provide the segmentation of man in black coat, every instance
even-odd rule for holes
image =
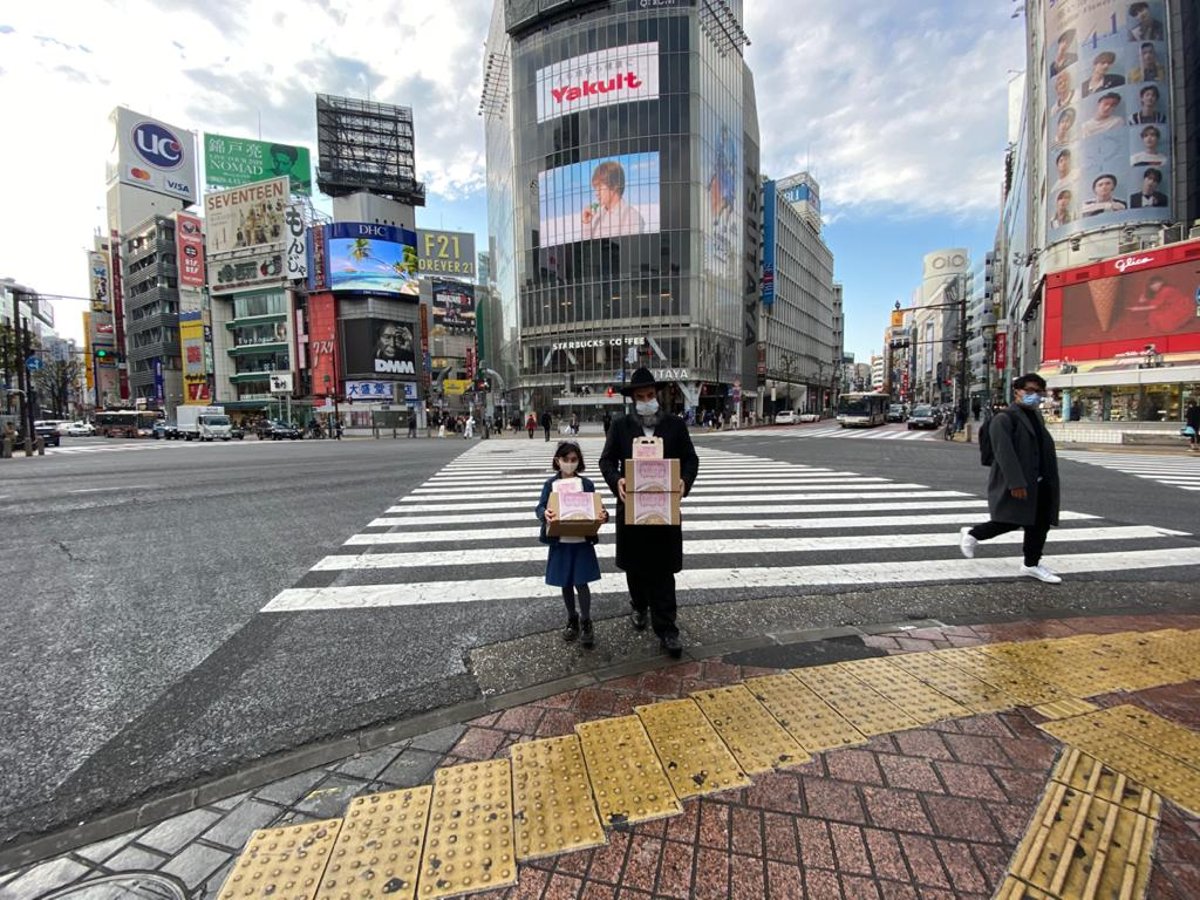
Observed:
[[[977,543],[1020,528],[1024,529],[1022,574],[1050,584],[1060,583],[1062,578],[1040,564],[1049,528],[1059,522],[1060,489],[1055,445],[1038,410],[1046,391],[1047,384],[1036,372],[1018,377],[1013,383],[1015,402],[1006,409],[992,417],[987,427],[994,458],[990,470],[988,492],[990,522],[960,530],[960,548],[964,556],[973,559]]]
[[[540,419],[540,423],[544,431],[546,443],[550,441],[550,434],[553,421],[551,414],[548,410],[544,411]]]
[[[625,526],[625,461],[631,458],[635,438],[654,436],[662,439],[664,458],[680,460],[681,490],[683,498],[687,496],[698,474],[699,462],[686,425],[681,418],[663,412],[658,397],[659,384],[648,369],[639,368],[622,392],[634,400],[634,413],[617,417],[610,426],[600,462],[600,472],[618,500],[616,512],[616,566],[626,572],[632,610],[631,621],[635,630],[645,629],[648,618],[663,648],[675,659],[683,654],[676,621],[675,574],[683,568],[682,531],[680,526],[649,525]]]

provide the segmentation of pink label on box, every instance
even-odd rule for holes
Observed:
[[[658,487],[667,492],[671,487],[670,483],[671,469],[670,460],[652,459],[650,460],[636,460],[634,465],[635,469],[635,482],[638,490],[645,490],[651,487]]]
[[[554,482],[553,488],[553,492],[559,494],[563,494],[582,491],[582,480],[578,478],[569,478],[565,479],[560,479]]]
[[[666,493],[637,493],[634,513],[636,522],[652,518],[660,518],[666,522],[671,522],[672,506],[672,494]]]
[[[559,495],[559,516],[560,520],[577,519],[593,520],[595,517],[594,494],[590,492],[570,492]]]
[[[645,459],[663,459],[663,451],[661,439],[655,438],[642,438],[634,440],[633,447],[633,458],[638,460]]]

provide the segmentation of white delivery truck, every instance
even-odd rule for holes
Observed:
[[[182,405],[176,408],[178,434],[188,441],[195,439],[203,441],[212,441],[218,439],[227,441],[231,439],[231,422],[221,406]]]

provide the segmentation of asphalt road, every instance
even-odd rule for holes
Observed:
[[[476,697],[481,689],[471,661],[479,647],[505,647],[559,627],[562,607],[548,595],[501,599],[495,590],[541,574],[531,534],[509,550],[493,541],[494,558],[459,541],[449,529],[487,529],[489,513],[447,498],[445,522],[418,518],[370,524],[470,447],[488,451],[487,461],[548,456],[540,436],[469,444],[461,440],[370,440],[204,445],[64,440],[64,453],[0,463],[0,513],[8,525],[0,542],[0,626],[5,648],[0,688],[0,846],[20,835],[58,827],[318,739]],[[698,445],[727,465],[793,463],[979,498],[987,480],[975,447],[938,441],[817,438],[803,425],[787,431],[698,436]],[[1102,525],[1197,530],[1196,494],[1095,467],[1063,462],[1064,508],[1102,518]],[[309,571],[323,559],[366,549],[345,547],[347,539],[381,540],[384,533],[423,543],[403,570]],[[835,606],[849,588],[796,584],[729,591],[683,591],[684,605],[706,608],[735,599]],[[441,585],[445,594],[417,602],[261,611],[297,588],[335,589],[352,598],[383,588],[394,599],[414,587]],[[1132,571],[1116,559],[1104,570],[1073,577],[1075,592],[1148,583],[1174,585],[1183,596],[1196,600],[1194,565]],[[954,557],[957,551],[905,546],[903,527],[865,526],[861,518],[852,532],[828,525],[819,535],[860,534],[880,566]],[[1190,553],[1200,546],[1191,536],[1144,536],[1120,541],[1094,540],[1085,550],[1119,552],[1124,560],[1166,546]],[[982,589],[1018,602],[1041,602],[1046,586],[1012,579]],[[898,617],[892,598],[918,592],[914,586],[857,609],[884,622]],[[597,600],[599,622],[621,615],[620,582],[605,575],[611,595]],[[967,595],[939,587],[922,600],[931,616]],[[860,547],[822,553],[820,562],[853,566],[864,558]],[[777,565],[799,565],[813,553],[780,552]],[[487,500],[492,487],[466,487],[467,500]],[[720,531],[689,533],[689,539],[721,539]],[[759,554],[736,564],[776,565]],[[372,547],[371,552],[405,552],[401,545]],[[524,479],[538,479],[537,466],[520,470]],[[708,562],[689,552],[688,567]],[[528,499],[514,506],[526,517]]]

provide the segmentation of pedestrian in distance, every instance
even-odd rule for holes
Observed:
[[[537,421],[534,414],[531,411],[526,421],[526,431],[527,429],[529,439],[532,440],[537,427]]]
[[[1186,434],[1189,438],[1190,450],[1194,452],[1200,451],[1200,406],[1194,398],[1189,404],[1186,411],[1185,422],[1185,433],[1189,428],[1191,432]]]
[[[982,404],[980,398],[977,397],[973,399],[971,407],[974,421],[978,422],[982,411]]]
[[[601,474],[618,500],[616,516],[616,566],[625,572],[632,607],[631,622],[635,630],[645,630],[648,619],[663,648],[674,658],[681,658],[682,646],[676,621],[677,606],[675,576],[683,567],[682,528],[678,525],[625,525],[626,483],[624,465],[633,455],[633,443],[636,438],[655,436],[662,440],[664,458],[680,460],[681,483],[677,487],[683,498],[688,495],[698,474],[699,462],[687,426],[681,418],[665,413],[657,394],[666,385],[656,381],[651,371],[643,367],[634,372],[630,381],[620,390],[634,401],[634,412],[615,419],[610,428],[600,462]]]
[[[408,420],[407,434],[409,438],[417,438],[417,417],[415,411],[409,415]]]
[[[544,483],[536,513],[541,525],[539,541],[549,546],[545,580],[548,585],[560,587],[568,618],[567,624],[562,633],[563,641],[572,642],[578,639],[584,648],[594,647],[594,634],[591,615],[591,594],[589,584],[601,578],[595,546],[599,541],[599,537],[549,536],[547,526],[555,522],[554,513],[548,507],[555,483],[561,479],[580,477],[583,492],[595,493],[595,485],[590,479],[582,476],[585,466],[582,451],[575,441],[563,441],[558,445],[551,463],[556,473]],[[608,522],[608,511],[603,509],[600,522]]]
[[[1038,410],[1047,387],[1045,380],[1034,372],[1013,380],[1014,403],[992,416],[980,436],[981,461],[990,466],[988,489],[989,521],[960,531],[960,550],[966,558],[974,558],[978,543],[1018,529],[1024,529],[1022,574],[1050,584],[1059,584],[1062,578],[1040,563],[1049,528],[1059,524],[1060,488],[1055,445]]]
[[[336,440],[342,440],[343,434],[343,425],[340,418],[335,421],[334,428],[335,432]]]
[[[468,415],[464,421],[463,432],[463,439],[469,439],[474,436],[475,422],[473,415]]]
[[[550,412],[548,410],[543,412],[540,422],[545,434],[545,441],[550,442],[551,429],[553,424],[553,420]]]
[[[606,410],[602,420],[602,424],[604,435],[607,437],[610,428],[613,420],[612,412]]]

